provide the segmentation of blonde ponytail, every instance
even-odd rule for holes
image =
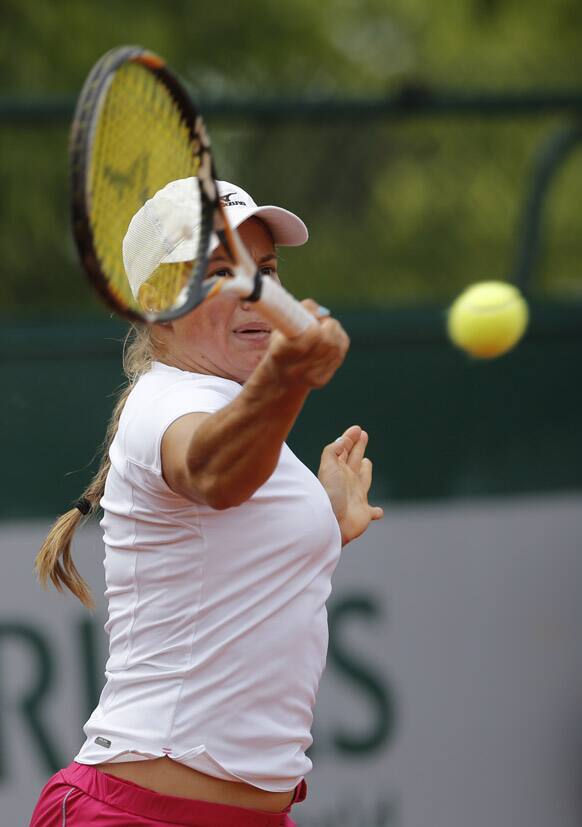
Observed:
[[[150,369],[153,358],[153,350],[150,328],[133,326],[128,332],[124,342],[123,359],[123,367],[128,383],[121,393],[114,407],[106,432],[102,447],[102,455],[100,465],[95,475],[74,507],[59,517],[49,532],[35,560],[35,568],[39,581],[46,588],[49,578],[60,592],[65,588],[69,589],[87,608],[93,608],[94,604],[88,585],[78,571],[72,559],[71,546],[74,533],[80,523],[97,511],[104,492],[106,478],[110,467],[109,449],[118,428],[119,420],[128,396],[139,377]]]

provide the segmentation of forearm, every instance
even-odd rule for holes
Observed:
[[[292,427],[309,391],[308,387],[299,383],[283,388],[267,361],[262,361],[234,401],[203,421],[195,430],[188,446],[186,461],[193,488],[199,492],[205,501],[216,508],[228,508],[244,502],[269,478],[277,465],[282,445]]]

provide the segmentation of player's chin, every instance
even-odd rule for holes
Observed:
[[[239,351],[234,359],[236,366],[234,374],[239,382],[243,383],[248,380],[258,366],[264,356],[265,350],[247,350],[245,353]]]

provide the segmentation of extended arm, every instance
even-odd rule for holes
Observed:
[[[214,508],[223,509],[238,505],[246,500],[270,477],[278,461],[281,448],[310,390],[325,385],[344,359],[349,343],[347,336],[337,321],[326,318],[291,341],[279,333],[274,331],[267,351],[236,399],[214,414],[193,413],[180,418],[169,427],[162,442],[162,467],[165,480],[171,489],[189,499],[205,502]]]

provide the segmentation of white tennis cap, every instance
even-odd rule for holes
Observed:
[[[191,177],[171,182],[161,189],[139,209],[132,219],[123,241],[123,261],[133,295],[137,297],[140,287],[152,274],[160,264],[192,260],[196,254],[200,228],[200,198],[197,178]],[[217,181],[218,194],[231,225],[237,227],[250,217],[257,216],[268,226],[276,245],[300,246],[308,240],[308,231],[303,221],[290,211],[277,206],[258,206],[248,193],[236,185],[222,181]],[[220,241],[214,233],[211,238],[210,250],[214,249]]]

